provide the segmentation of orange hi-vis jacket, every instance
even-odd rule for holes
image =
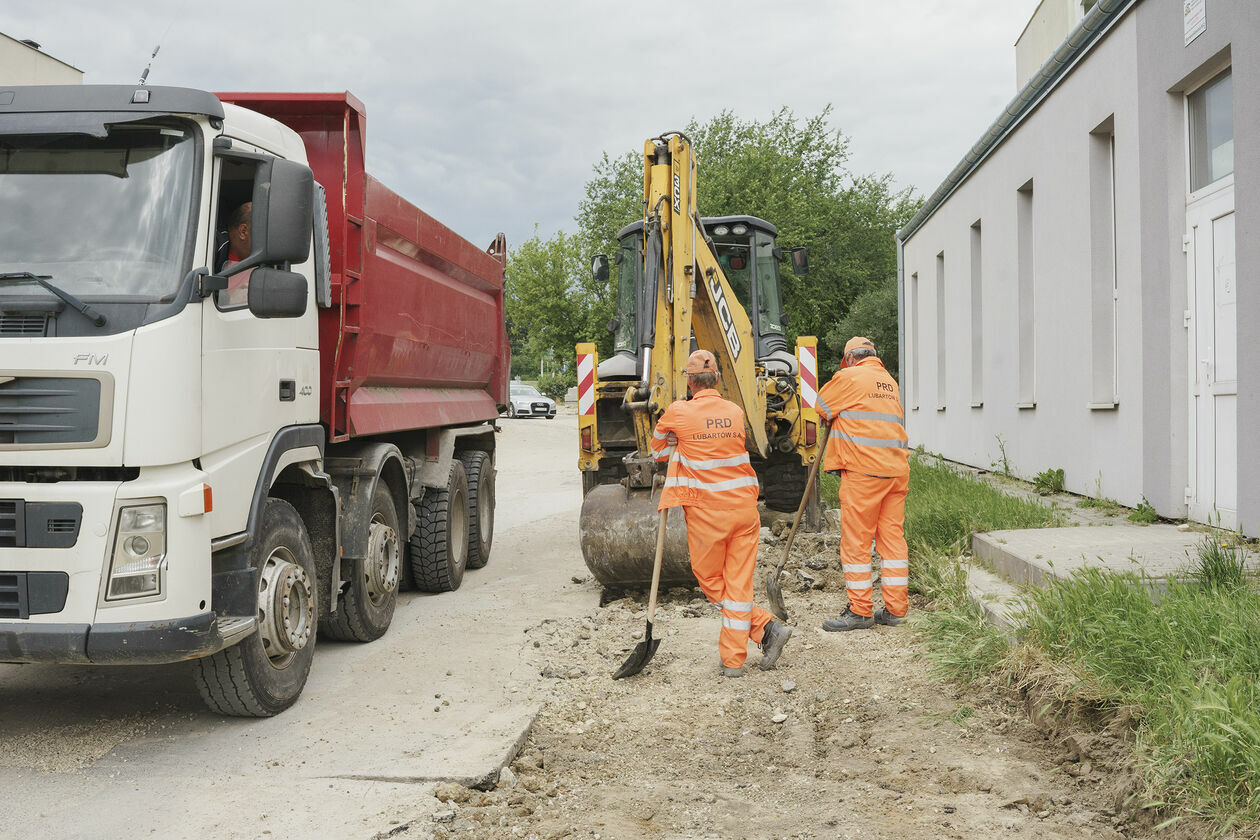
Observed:
[[[856,364],[837,371],[818,393],[817,406],[818,413],[832,423],[823,468],[830,472],[849,470],[872,476],[890,478],[909,475],[909,449],[898,385],[877,357],[867,357]]]
[[[704,389],[695,393],[690,401],[676,401],[667,408],[656,425],[651,446],[655,461],[669,461],[667,477],[658,508],[697,506],[718,510],[756,506],[759,484],[745,447],[745,417],[741,408],[724,398],[714,389]],[[672,432],[678,441],[676,446],[670,446],[667,439]]]

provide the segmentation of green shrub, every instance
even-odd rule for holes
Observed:
[[[1142,500],[1139,504],[1128,516],[1128,520],[1143,524],[1149,524],[1160,521],[1161,518],[1143,494]]]
[[[1052,468],[1037,474],[1034,478],[1033,482],[1038,493],[1043,496],[1063,492],[1065,479],[1065,471],[1061,468],[1056,469]]]
[[[563,402],[565,395],[570,387],[576,387],[576,371],[571,372],[567,371],[559,374],[546,372],[538,379],[537,386],[539,391],[558,402]]]

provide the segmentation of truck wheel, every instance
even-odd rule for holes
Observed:
[[[390,626],[397,602],[402,554],[396,508],[388,484],[379,479],[373,499],[366,557],[352,561],[348,584],[340,597],[337,611],[322,618],[319,629],[327,637],[335,640],[369,642],[383,636]]]
[[[495,474],[489,454],[479,450],[467,450],[459,453],[459,457],[463,464],[467,481],[469,514],[469,534],[467,568],[476,569],[483,568],[489,560],[493,536],[495,500]]]
[[[418,526],[410,541],[410,559],[413,577],[418,589],[428,592],[443,592],[457,590],[461,584],[468,557],[469,524],[466,475],[462,462],[456,458],[452,460],[446,488],[428,488],[418,507]]]
[[[251,717],[270,717],[290,707],[300,695],[309,675],[315,644],[314,632],[318,622],[318,588],[313,550],[301,518],[287,501],[267,498],[260,531],[253,546],[251,561],[261,570],[257,606],[258,630],[242,641],[211,656],[194,661],[194,677],[203,698],[212,710],[220,714]]]
[[[795,455],[774,453],[761,478],[765,503],[769,509],[781,512],[793,512],[797,510],[807,485],[808,467],[803,466]]]

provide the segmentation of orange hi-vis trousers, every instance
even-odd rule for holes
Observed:
[[[904,511],[908,485],[908,476],[890,478],[874,477],[851,471],[843,471],[839,494],[841,513],[841,559],[850,609],[856,614],[870,617],[873,613],[871,546],[873,539],[881,560],[881,593],[886,610],[894,616],[904,616],[908,610],[908,551],[903,531]]]
[[[691,566],[702,591],[709,600],[721,608],[722,619],[719,640],[719,653],[723,666],[740,668],[746,660],[748,639],[760,644],[766,626],[773,618],[771,613],[753,605],[754,574],[760,530],[760,519],[756,506],[722,510],[710,510],[697,506],[684,507]]]

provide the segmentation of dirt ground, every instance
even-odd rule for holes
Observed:
[[[1062,732],[1030,703],[1004,691],[965,691],[932,675],[913,624],[839,634],[822,632],[821,621],[841,611],[845,603],[838,565],[838,533],[799,536],[782,583],[794,633],[775,671],[760,671],[758,647],[753,644],[741,680],[718,676],[718,612],[695,590],[671,589],[659,603],[653,631],[663,640],[654,659],[639,676],[615,682],[609,678],[644,633],[646,601],[642,596],[620,598],[577,618],[545,621],[525,631],[523,655],[552,690],[519,756],[490,792],[440,784],[430,816],[394,828],[391,836],[449,838],[889,838],[1108,838],[1148,836],[1150,822],[1133,823],[1123,805],[1133,788],[1123,738]],[[763,527],[761,563],[774,564],[782,554],[782,542]],[[761,605],[764,569],[759,565],[756,584]]]

